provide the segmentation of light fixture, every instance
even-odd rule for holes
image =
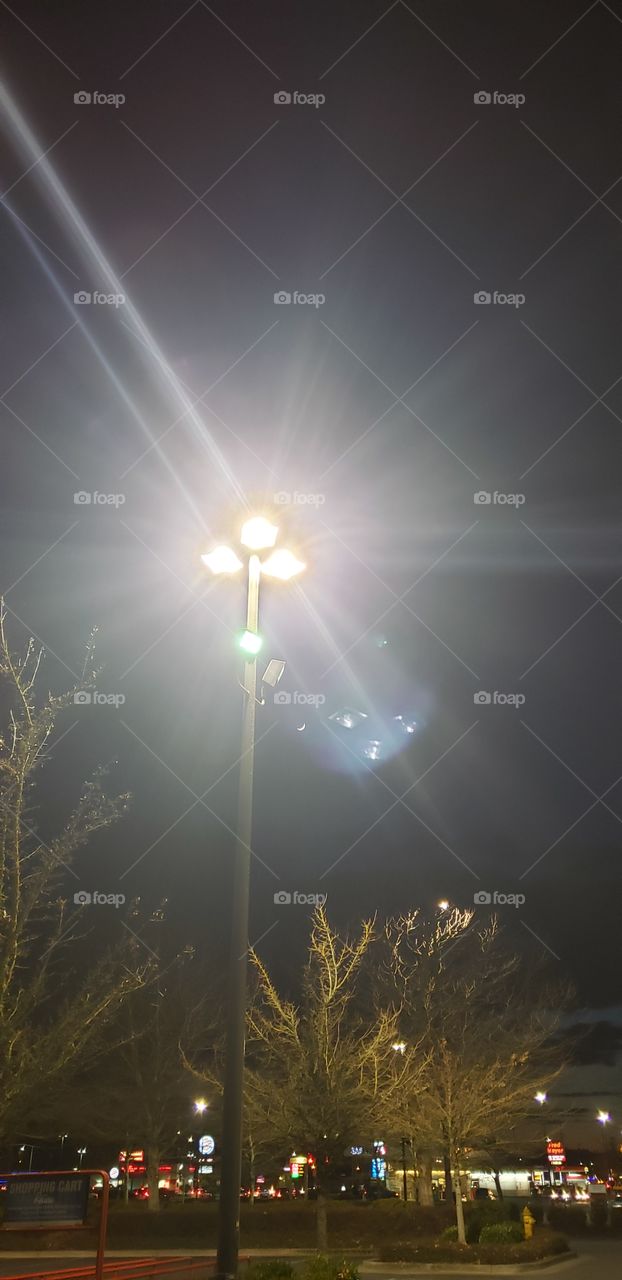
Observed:
[[[194,1104],[194,1108],[197,1113],[198,1114],[202,1115],[208,1107],[208,1103],[202,1098],[195,1100]]]
[[[438,907],[441,912],[446,912],[449,908],[450,904],[448,900],[442,900],[438,902]]]
[[[202,562],[209,567],[214,574],[227,573],[234,573],[238,571],[243,567],[243,563],[232,549],[224,545],[217,547],[212,551],[201,556]]]
[[[240,636],[238,642],[240,648],[247,654],[255,656],[259,653],[262,647],[263,641],[261,637],[256,632],[245,630]]]
[[[271,554],[261,567],[262,573],[283,580],[288,580],[302,571],[305,567],[304,563],[300,561],[288,549],[278,549]]]
[[[274,525],[264,517],[258,516],[245,521],[241,531],[241,543],[252,551],[258,551],[270,548],[275,545],[278,532],[278,527]]]
[[[596,1117],[597,1121],[603,1125],[603,1126],[611,1121],[611,1116],[609,1112],[603,1110],[599,1110]]]
[[[404,1054],[406,1047],[406,1042],[402,1041],[392,1043],[392,1049],[397,1052]]]
[[[543,1105],[547,1100],[547,1096],[546,1092],[542,1091],[537,1091],[535,1095],[535,1100],[538,1104]]]

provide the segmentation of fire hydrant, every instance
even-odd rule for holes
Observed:
[[[533,1237],[533,1230],[536,1220],[526,1204],[522,1212],[522,1217],[524,1233],[524,1239],[530,1239]]]

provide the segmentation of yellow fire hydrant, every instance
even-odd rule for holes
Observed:
[[[531,1212],[527,1204],[522,1211],[522,1219],[525,1239],[531,1239],[533,1236],[533,1231],[536,1219]]]

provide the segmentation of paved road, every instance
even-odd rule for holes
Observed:
[[[535,1276],[568,1278],[568,1280],[622,1280],[622,1239],[615,1241],[570,1242],[578,1256],[531,1273]],[[88,1264],[89,1259],[82,1255],[50,1256],[42,1252],[36,1258],[32,1256],[8,1259],[0,1256],[0,1278],[18,1275],[30,1275],[44,1270],[53,1271]],[[403,1273],[387,1264],[385,1271],[375,1272],[374,1280],[404,1280]],[[194,1280],[201,1280],[211,1274],[211,1268],[204,1271],[200,1270],[184,1274]],[[434,1271],[437,1280],[454,1280],[459,1273]],[[184,1280],[183,1263],[175,1274],[174,1280]],[[482,1274],[495,1274],[488,1271],[482,1269]],[[115,1255],[115,1261],[119,1261],[119,1255]]]

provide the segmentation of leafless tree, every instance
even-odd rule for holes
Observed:
[[[88,1065],[104,1048],[106,1037],[124,999],[145,981],[148,968],[128,947],[123,960],[106,954],[78,976],[72,965],[79,914],[62,893],[62,881],[78,852],[87,846],[93,834],[115,822],[126,809],[128,796],[109,797],[104,790],[105,773],[99,770],[84,786],[77,803],[61,830],[48,843],[37,833],[33,813],[38,775],[50,754],[50,742],[58,717],[73,695],[39,697],[42,654],[31,640],[22,656],[16,656],[9,647],[5,625],[5,611],[0,610],[0,691],[6,726],[0,738],[0,1136],[10,1138],[37,1111],[43,1095],[48,1101],[56,1088],[67,1085],[71,1070]]]

